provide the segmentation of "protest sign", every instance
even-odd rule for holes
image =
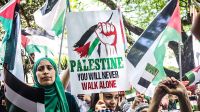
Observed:
[[[126,67],[124,47],[125,40],[124,31],[123,27],[122,20],[120,13],[117,9],[113,11],[83,12],[72,12],[67,14],[66,24],[67,26],[69,53],[70,63],[69,61],[70,71],[70,77],[72,92],[74,94],[83,94],[104,92],[121,91],[128,89],[129,82],[127,80]]]

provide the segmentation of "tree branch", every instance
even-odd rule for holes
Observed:
[[[123,19],[124,25],[127,29],[137,35],[141,35],[141,34],[144,30],[138,27],[133,25],[126,19],[124,15],[123,14]],[[110,9],[114,10],[117,9],[117,5],[111,0],[100,0],[98,1],[102,2],[107,5]]]
[[[1,0],[0,1],[0,6],[2,6],[6,4],[6,2]]]
[[[31,27],[29,20],[29,19],[26,15],[23,7],[21,5],[20,9],[21,13],[24,17],[29,28],[30,27]]]

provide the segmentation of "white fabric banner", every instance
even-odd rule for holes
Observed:
[[[67,17],[66,23],[67,27],[68,34],[68,38],[70,65],[70,77],[72,93],[75,94],[83,94],[104,92],[121,91],[127,90],[129,86],[129,82],[127,80],[126,65],[124,47],[124,33],[123,24],[121,24],[122,20],[120,13],[117,9],[113,11],[83,12],[75,12],[67,13],[66,17]]]

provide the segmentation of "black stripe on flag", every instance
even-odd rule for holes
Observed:
[[[148,86],[149,86],[151,82],[147,80],[142,77],[141,77],[138,83],[140,85],[146,88],[148,88]]]
[[[44,15],[50,12],[58,1],[59,0],[47,0],[44,6],[40,9],[42,14]]]
[[[136,42],[133,46],[129,52],[127,56],[128,59],[135,68],[137,65],[148,50],[153,44],[154,42],[160,34],[166,27],[170,18],[173,13],[175,9],[177,4],[177,0],[171,0],[171,1],[162,11],[151,23],[148,27]]]
[[[11,89],[20,95],[34,102],[38,102],[44,104],[44,89],[40,88],[37,88],[29,86],[25,84],[18,79],[11,73],[6,69],[4,67],[5,82]]]

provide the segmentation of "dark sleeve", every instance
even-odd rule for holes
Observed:
[[[8,100],[6,98],[6,111],[0,111],[1,112],[27,112],[19,108],[13,104]]]
[[[68,104],[70,112],[80,112],[80,110],[76,101],[74,97],[74,96],[67,92],[65,92],[66,97]]]

